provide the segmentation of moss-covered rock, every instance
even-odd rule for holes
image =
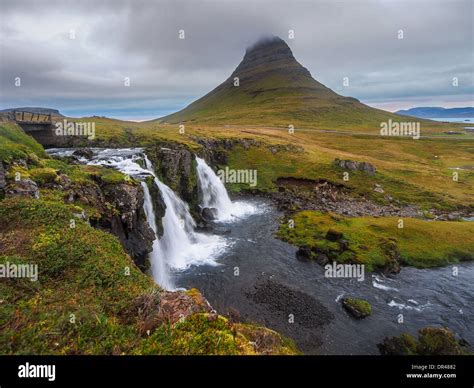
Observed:
[[[47,167],[43,167],[45,168],[36,168],[29,171],[30,176],[34,181],[40,185],[42,185],[50,183],[54,183],[57,179],[58,177],[57,172],[55,169]]]
[[[462,347],[460,343],[455,337],[454,333],[447,328],[433,327],[426,327],[418,330],[418,340],[409,334],[404,333],[397,337],[385,338],[383,342],[377,345],[381,354],[386,355],[457,355],[468,354],[467,350]]]
[[[342,298],[341,302],[343,306],[353,317],[357,319],[361,319],[371,315],[372,313],[372,308],[369,302],[366,301],[366,300],[354,298]]]

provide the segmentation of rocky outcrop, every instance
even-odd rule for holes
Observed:
[[[367,162],[361,162],[349,160],[343,160],[336,158],[333,163],[337,167],[350,171],[361,171],[370,175],[375,175],[376,169],[373,165]]]
[[[19,180],[13,180],[6,185],[6,197],[13,197],[17,196],[22,197],[27,197],[37,199],[40,197],[39,189],[37,183],[30,179],[21,179]]]
[[[155,237],[153,231],[149,226],[143,208],[144,196],[142,187],[138,184],[128,183],[106,184],[99,180],[98,184],[73,184],[65,196],[66,201],[72,203],[79,203],[95,208],[99,214],[89,214],[89,220],[92,226],[108,231],[118,237],[122,245],[141,269],[146,269],[148,265],[146,258],[152,250],[152,243]]]
[[[129,252],[139,267],[146,268],[147,264],[146,258],[152,249],[152,243],[155,237],[153,232],[146,221],[146,216],[143,208],[144,196],[142,187],[138,185],[123,184],[104,185],[102,189],[104,193],[106,200],[114,206],[118,213],[103,221],[110,226],[110,231],[117,236],[127,252]]]
[[[132,323],[135,319],[138,324],[139,330],[142,335],[148,335],[159,326],[165,324],[173,325],[184,320],[191,315],[199,313],[208,313],[212,312],[212,308],[206,299],[195,288],[188,291],[178,291],[174,292],[155,290],[147,294],[140,296],[135,300],[125,309],[120,314],[123,320],[128,323]]]
[[[162,219],[165,215],[166,209],[166,205],[162,196],[161,192],[158,187],[154,179],[151,178],[146,181],[146,183],[148,186],[152,200],[152,204],[154,209],[155,217],[155,222],[157,230],[157,237],[161,237],[164,232],[162,221]]]
[[[160,179],[179,195],[181,199],[187,202],[192,210],[197,211],[198,191],[198,184],[195,158],[193,152],[181,145],[173,145],[169,147],[157,147],[151,148],[146,151],[148,157],[152,162],[156,173]]]
[[[350,189],[343,185],[330,182],[322,179],[318,180],[291,178],[280,178],[275,182],[278,188],[278,192],[266,194],[277,204],[278,209],[285,212],[292,212],[306,210],[311,210],[328,211],[351,217],[364,216],[397,217],[418,217],[422,215],[422,211],[417,206],[411,205],[403,205],[394,200],[390,201],[388,197],[386,199],[389,203],[384,205],[356,195],[351,193]]]

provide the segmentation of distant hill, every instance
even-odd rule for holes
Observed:
[[[60,110],[55,109],[39,107],[19,107],[15,108],[11,108],[0,110],[0,113],[8,113],[16,110],[17,111],[23,111],[31,113],[42,114],[53,114],[51,115],[56,116],[65,117],[58,111]]]
[[[416,107],[406,110],[400,110],[394,113],[401,115],[411,116],[421,118],[449,118],[470,117],[474,117],[474,107],[449,108],[437,107]]]
[[[313,78],[309,71],[297,61],[288,45],[278,36],[261,40],[247,49],[244,58],[227,80],[207,94],[176,113],[161,118],[154,121],[169,123],[180,123],[185,122],[215,125],[240,124],[287,127],[291,125],[309,128],[318,128],[325,129],[342,128],[352,130],[379,130],[381,122],[401,119],[397,115],[367,106],[354,98],[341,96]],[[238,80],[238,86],[234,85]]]

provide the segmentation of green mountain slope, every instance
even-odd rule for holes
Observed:
[[[354,98],[341,96],[314,79],[308,70],[296,61],[289,47],[282,39],[275,37],[260,41],[248,49],[242,61],[229,78],[209,93],[178,112],[164,117],[157,121],[169,123],[192,122],[207,124],[224,125],[235,124],[275,126],[286,126],[291,125],[309,128],[330,129],[366,129],[379,130],[381,122],[390,119],[398,121],[403,119],[399,116],[366,106]],[[238,87],[234,84],[238,77]]]

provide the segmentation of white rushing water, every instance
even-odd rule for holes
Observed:
[[[155,239],[153,243],[152,251],[149,255],[149,260],[152,265],[152,273],[155,280],[160,286],[168,290],[171,290],[175,288],[170,275],[170,271],[165,261],[161,259],[161,252],[159,239],[157,237],[157,228],[152,198],[146,183],[142,181],[141,184],[144,191],[144,208],[147,220],[155,235]]]
[[[212,169],[203,159],[196,156],[198,177],[201,194],[201,207],[217,209],[217,221],[223,222],[230,221],[255,213],[256,211],[255,207],[248,203],[240,201],[232,202],[229,197],[226,188],[221,180]]]
[[[230,244],[228,240],[220,236],[196,232],[196,224],[190,213],[189,206],[169,187],[158,179],[151,162],[140,148],[116,149],[100,149],[94,148],[92,160],[80,157],[81,163],[111,167],[140,180],[144,191],[144,209],[148,222],[156,237],[153,243],[153,250],[149,255],[152,277],[162,287],[169,290],[175,289],[172,272],[185,270],[193,265],[217,265],[216,259],[223,253]],[[203,159],[196,157],[198,178],[202,197],[201,206],[217,209],[217,222],[228,222],[256,212],[255,206],[244,202],[232,202],[223,183]],[[165,214],[162,219],[163,235],[157,238],[158,232],[152,195],[144,179],[150,175],[154,176],[154,181],[160,192],[166,207]],[[75,149],[51,149],[49,154],[59,156],[71,156]],[[145,166],[141,167],[137,160],[145,159]]]
[[[204,264],[213,265],[217,264],[215,260],[224,251],[228,244],[225,239],[219,236],[195,232],[195,222],[190,214],[188,205],[183,201],[166,185],[157,178],[154,172],[153,166],[146,156],[145,157],[147,170],[151,172],[155,177],[155,181],[160,191],[166,206],[165,216],[162,219],[164,234],[159,240],[157,255],[162,258],[171,269],[178,270],[183,270],[192,265],[202,265]],[[155,268],[159,272],[159,265]],[[152,273],[154,271],[152,261]]]

